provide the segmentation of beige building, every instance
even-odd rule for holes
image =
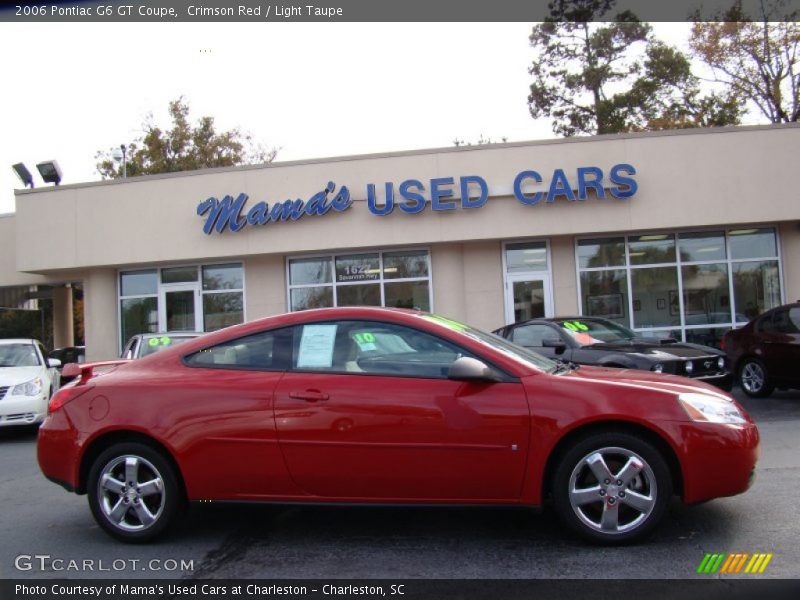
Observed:
[[[488,329],[533,316],[578,314],[604,316],[645,333],[713,344],[731,327],[772,306],[800,298],[800,204],[796,182],[800,126],[777,126],[691,130],[401,152],[200,171],[16,191],[16,213],[0,217],[0,286],[54,285],[56,346],[71,342],[70,285],[82,284],[87,355],[90,360],[116,357],[129,335],[144,331],[207,330],[311,306],[366,304],[423,308]]]

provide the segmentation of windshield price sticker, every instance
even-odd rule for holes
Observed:
[[[171,344],[171,338],[167,337],[162,337],[158,338],[150,338],[148,341],[149,346],[154,347],[161,345],[167,346]]]
[[[562,327],[574,332],[582,332],[589,331],[589,327],[585,324],[579,321],[566,321],[562,323]]]
[[[374,334],[367,332],[362,333],[358,333],[354,335],[354,339],[359,347],[361,351],[367,351],[376,350],[376,346],[375,343],[376,339]]]

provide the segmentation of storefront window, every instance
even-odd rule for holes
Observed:
[[[125,343],[134,335],[141,333],[153,333],[158,331],[158,314],[157,297],[150,297],[126,299],[121,300],[121,324],[122,342]]]
[[[773,228],[648,234],[579,240],[576,246],[583,314],[611,318],[649,335],[672,337],[717,346],[722,334],[736,323],[740,324],[781,303],[780,270],[777,235]],[[631,290],[630,305],[625,294],[629,286]],[[624,251],[626,243],[628,259]]]
[[[680,234],[679,239],[679,249],[682,262],[695,262],[717,260],[725,260],[727,256],[725,248],[725,236],[724,232],[690,232]]]
[[[230,264],[205,266],[202,268],[203,274],[203,290],[230,290],[243,288],[243,271],[242,264]]]
[[[191,266],[187,267],[178,267],[161,269],[161,282],[165,284],[176,283],[195,282],[198,278],[198,270],[196,266]]]
[[[633,324],[635,328],[654,328],[668,326],[680,325],[680,317],[678,299],[678,282],[677,269],[673,267],[648,267],[631,270],[633,306]]]
[[[333,286],[327,287],[309,287],[292,289],[290,293],[291,299],[290,311],[295,311],[307,309],[330,307],[334,305],[333,298]]]
[[[204,331],[208,332],[244,322],[243,313],[243,294],[240,292],[225,292],[223,293],[203,294],[203,317]]]
[[[683,308],[686,325],[695,325],[719,323],[731,323],[731,308],[728,271],[726,262],[700,265],[685,265],[681,268],[683,287]]]
[[[293,259],[289,262],[290,280],[291,285],[319,284],[331,282],[331,262],[329,257],[324,258],[298,259]]]
[[[616,266],[625,266],[625,240],[621,237],[616,238],[608,238],[588,240],[580,240],[578,243],[578,256],[580,268],[592,268]]]
[[[197,330],[211,331],[244,322],[244,276],[242,263],[230,263],[217,265],[194,265],[137,271],[121,272],[119,281],[120,305],[120,343],[124,345],[131,336],[142,333]]]
[[[140,271],[124,272],[120,274],[120,292],[121,296],[130,296],[153,295],[157,294],[158,282],[157,270],[148,270],[146,271]]]
[[[381,306],[380,288],[380,284],[369,284],[365,285],[359,285],[337,286],[337,306],[359,306],[363,305],[370,306]]]
[[[429,281],[409,281],[407,282],[394,282],[385,284],[385,300],[386,306],[399,308],[416,309],[427,311],[431,311],[430,302]]]
[[[737,321],[747,321],[773,307],[781,304],[779,274],[777,261],[756,261],[733,263],[733,281],[734,293],[737,315]]]
[[[547,253],[546,242],[533,242],[531,243],[511,243],[506,245],[506,269],[508,273],[517,273],[533,271],[548,271]]]
[[[388,279],[428,277],[428,255],[427,251],[422,250],[410,250],[412,251],[392,252],[387,252],[383,254],[383,268],[384,278]]]
[[[632,236],[628,237],[628,249],[631,265],[666,263],[671,263],[675,262],[675,236],[672,234],[656,234],[652,235]]]
[[[731,230],[729,233],[729,240],[731,252],[732,259],[763,258],[772,257],[777,255],[776,244],[776,237],[773,229],[770,228],[766,229],[749,229]]]
[[[331,306],[355,306],[359,305],[416,308],[430,310],[429,254],[427,250],[403,250],[405,251],[376,252],[308,258],[288,259],[289,281],[289,306],[292,311]]]
[[[336,268],[336,279],[337,283],[380,280],[380,271],[379,258],[378,254],[365,254],[363,255],[337,256],[335,260]]]
[[[582,296],[582,315],[602,317],[626,325],[630,322],[627,317],[628,297],[627,271],[623,270],[584,271],[580,276]]]

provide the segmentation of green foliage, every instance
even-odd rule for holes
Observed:
[[[737,2],[723,15],[717,15],[716,22],[694,22],[689,44],[696,56],[711,68],[713,81],[722,84],[733,93],[755,106],[771,123],[796,122],[800,120],[800,23],[794,20],[771,21],[771,10],[777,11],[784,2],[761,3],[762,12],[760,21],[756,22],[743,12],[741,2]]]
[[[213,117],[202,116],[194,127],[189,123],[189,104],[181,97],[169,104],[169,111],[172,121],[170,129],[164,131],[154,123],[152,114],[148,115],[143,124],[144,134],[127,146],[126,166],[128,178],[132,176],[195,170],[200,169],[272,162],[277,154],[277,149],[266,150],[253,142],[251,136],[243,133],[237,128],[223,132],[216,132]],[[122,165],[114,161],[110,150],[96,153],[97,169],[104,179],[120,178],[123,174]]]
[[[566,136],[734,124],[738,123],[741,103],[734,94],[701,95],[698,78],[692,74],[689,59],[679,51],[656,40],[649,25],[639,21],[631,11],[619,12],[611,22],[595,23],[614,6],[614,0],[562,0],[553,3],[550,20],[534,27],[529,39],[536,55],[529,71],[533,77],[528,100],[532,117],[553,119],[553,132]]]

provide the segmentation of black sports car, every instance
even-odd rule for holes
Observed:
[[[680,343],[675,340],[644,337],[625,327],[603,318],[577,316],[548,319],[535,319],[514,324],[498,329],[494,333],[550,358],[580,364],[609,367],[629,368],[680,375],[711,383],[724,390],[731,390],[732,377],[727,364],[724,352],[715,348],[689,343]]]

